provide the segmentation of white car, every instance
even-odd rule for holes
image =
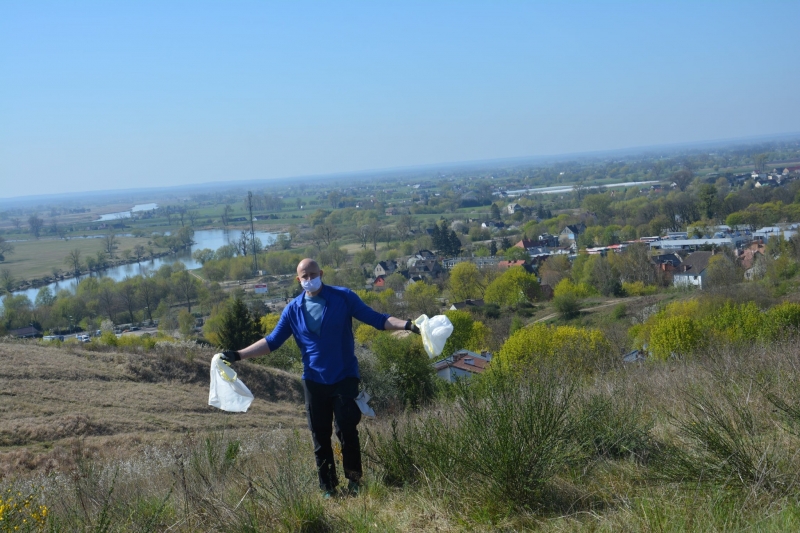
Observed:
[[[91,341],[91,337],[89,335],[83,334],[78,334],[77,336],[76,334],[76,339],[80,340],[82,342],[89,342]]]

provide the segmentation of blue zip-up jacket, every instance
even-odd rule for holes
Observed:
[[[368,306],[349,288],[324,285],[318,295],[326,301],[319,336],[307,329],[303,307],[305,292],[293,300],[284,310],[274,330],[265,339],[271,351],[278,349],[292,334],[302,354],[303,370],[302,379],[324,384],[336,383],[347,377],[360,378],[358,364],[354,351],[354,338],[352,328],[352,317],[381,331],[389,315],[379,313]]]

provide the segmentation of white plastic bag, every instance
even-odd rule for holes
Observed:
[[[438,315],[431,318],[423,314],[415,320],[415,323],[420,330],[424,347],[430,358],[438,356],[441,354],[447,340],[453,331],[453,325],[446,315]]]
[[[376,416],[374,411],[368,404],[371,397],[366,391],[362,390],[356,398],[354,399],[360,410],[362,414],[368,418],[375,418]]]
[[[210,380],[209,405],[213,406],[225,411],[234,412],[246,412],[255,397],[244,383],[238,378],[236,372],[220,358],[222,354],[215,354],[211,360]]]

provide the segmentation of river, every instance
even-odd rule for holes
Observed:
[[[199,262],[195,261],[192,257],[193,251],[207,248],[213,250],[238,240],[241,234],[241,230],[230,230],[217,229],[213,230],[200,230],[195,232],[193,237],[194,243],[190,248],[179,252],[150,260],[110,268],[98,273],[102,277],[108,277],[118,281],[141,274],[157,270],[164,265],[170,265],[178,261],[183,262],[187,269],[195,269],[201,266]],[[74,292],[77,282],[75,278],[53,283],[46,286],[55,294],[60,290],[66,289]],[[266,232],[254,232],[265,247],[276,240],[277,234]],[[14,291],[14,295],[25,294],[33,303],[41,287],[20,291]],[[0,310],[3,305],[0,301]],[[85,279],[85,275],[79,279]]]

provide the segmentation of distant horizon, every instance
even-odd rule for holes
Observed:
[[[94,197],[127,193],[146,194],[148,190],[164,193],[172,190],[180,191],[194,187],[201,187],[205,189],[254,185],[267,186],[272,182],[276,184],[301,179],[320,181],[334,180],[351,176],[365,177],[396,174],[406,172],[420,172],[441,169],[457,171],[476,166],[507,163],[529,164],[554,164],[576,158],[581,159],[619,154],[633,156],[643,155],[649,151],[671,151],[695,149],[714,146],[727,148],[740,144],[750,144],[762,141],[788,140],[800,136],[800,132],[779,133],[739,138],[708,140],[693,142],[643,146],[634,146],[603,150],[557,154],[531,155],[479,160],[469,160],[397,167],[356,170],[310,175],[288,176],[222,181],[210,181],[187,184],[150,187],[110,189],[99,189],[61,193],[0,197],[0,208],[4,201],[14,203],[27,203],[61,197],[71,198],[88,194]]]
[[[8,0],[0,4],[0,194],[4,198],[95,191],[341,175],[581,154],[700,143],[708,139],[738,139],[779,135],[800,130],[800,69],[790,67],[797,62],[796,21],[800,19],[800,3],[777,0],[758,2],[695,2],[688,0],[499,3],[486,0],[386,3],[297,1],[280,3],[240,0],[236,2],[76,2]]]

